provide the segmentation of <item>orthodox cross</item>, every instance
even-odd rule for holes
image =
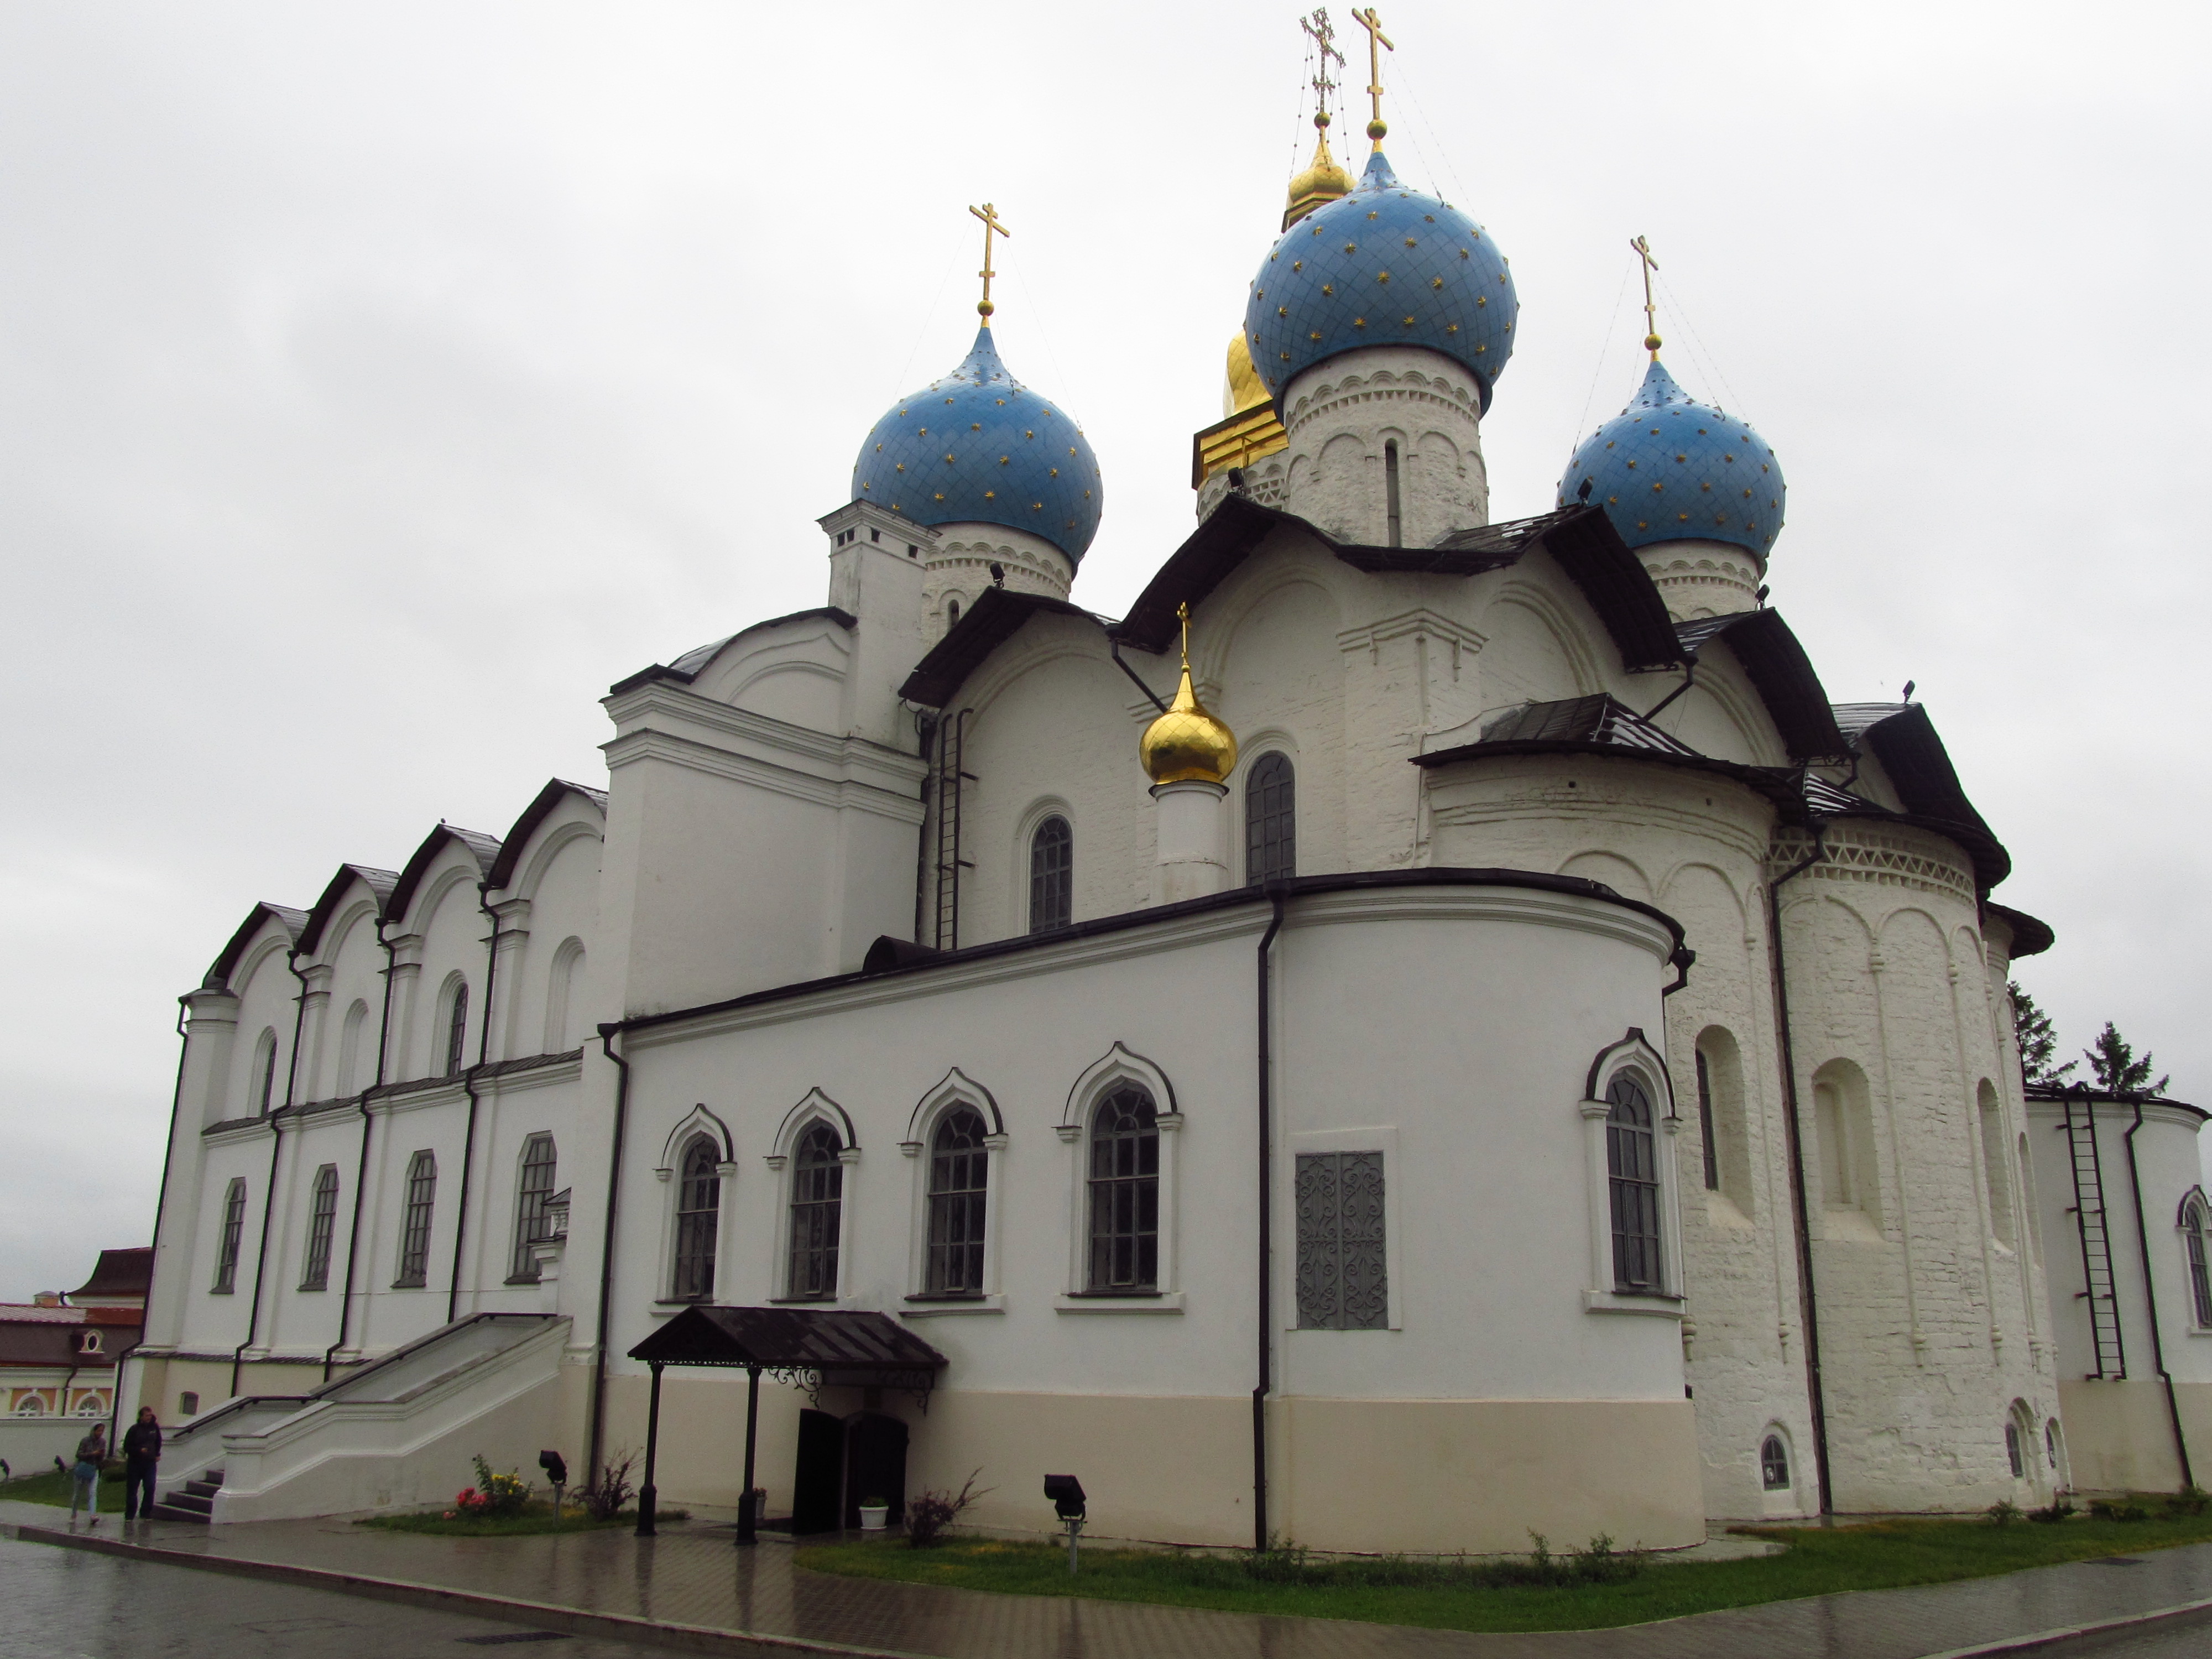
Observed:
[[[1381,113],[1382,91],[1379,53],[1381,49],[1395,50],[1395,44],[1382,33],[1377,8],[1370,6],[1364,11],[1355,9],[1351,15],[1370,35],[1370,82],[1368,90],[1372,100],[1372,116],[1366,132],[1378,152],[1387,128]]]
[[[1183,669],[1187,673],[1188,669],[1188,643],[1189,608],[1187,601],[1179,604],[1176,613],[1181,627],[1181,653]]]
[[[1299,26],[1314,40],[1318,52],[1318,73],[1311,83],[1318,95],[1315,125],[1324,129],[1329,123],[1329,97],[1338,84],[1329,76],[1329,64],[1332,58],[1340,68],[1346,64],[1343,54],[1334,45],[1335,33],[1326,8],[1317,8],[1309,18],[1301,18]]]
[[[1652,273],[1656,268],[1656,261],[1652,258],[1645,235],[1639,235],[1631,240],[1630,246],[1638,255],[1642,269],[1647,326],[1644,347],[1656,362],[1662,341],[1656,331],[1652,287]]]
[[[983,222],[983,264],[979,275],[982,281],[982,297],[977,307],[978,313],[984,319],[986,327],[995,308],[990,298],[990,284],[995,274],[992,263],[992,236],[994,232],[999,235],[1010,237],[1011,232],[998,220],[994,205],[986,202],[981,209],[971,205],[969,211]]]

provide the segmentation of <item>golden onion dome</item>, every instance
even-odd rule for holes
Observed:
[[[1250,355],[1249,343],[1241,330],[1231,339],[1227,349],[1223,416],[1224,420],[1272,402],[1271,395],[1257,374]]]
[[[1181,678],[1177,693],[1169,709],[1152,721],[1139,741],[1140,763],[1156,786],[1193,781],[1221,784],[1235,766],[1238,750],[1234,733],[1205,708],[1195,694],[1188,659],[1188,605],[1179,607],[1184,638]]]
[[[1351,175],[1336,162],[1328,146],[1326,131],[1328,118],[1324,111],[1316,114],[1317,141],[1312,161],[1307,169],[1294,177],[1289,185],[1288,200],[1282,227],[1285,230],[1320,206],[1349,194],[1354,185]]]

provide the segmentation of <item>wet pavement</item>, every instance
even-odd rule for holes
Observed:
[[[660,1640],[732,1652],[812,1650],[956,1659],[1759,1659],[1802,1655],[1825,1659],[1916,1659],[2212,1599],[2212,1544],[2148,1553],[2123,1565],[2085,1562],[1944,1585],[1808,1598],[1610,1631],[1534,1634],[1480,1634],[1072,1599],[1024,1597],[819,1575],[798,1570],[788,1540],[766,1539],[755,1549],[735,1549],[728,1528],[675,1522],[649,1540],[622,1530],[503,1540],[460,1540],[369,1531],[338,1520],[252,1523],[211,1528],[155,1521],[129,1528],[106,1519],[92,1537],[123,1538],[133,1558],[266,1578],[301,1572],[321,1587],[440,1601],[447,1607],[608,1638]],[[2212,1625],[2192,1619],[2141,1633],[2152,1646],[2098,1648],[2133,1656],[2212,1650]],[[0,1523],[65,1531],[59,1512],[6,1504]],[[2158,1646],[2168,1636],[2198,1645]]]

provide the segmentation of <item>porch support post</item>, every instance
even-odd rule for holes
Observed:
[[[655,1362],[650,1365],[651,1378],[649,1410],[643,1484],[639,1493],[635,1534],[639,1536],[656,1536],[657,1489],[655,1484],[658,1430],[663,1365]]]
[[[757,1517],[755,1513],[756,1453],[760,1368],[756,1365],[748,1367],[749,1381],[743,1481],[735,1541],[738,1547],[756,1544]]]

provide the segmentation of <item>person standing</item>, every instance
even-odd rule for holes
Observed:
[[[161,1433],[154,1408],[142,1406],[133,1425],[125,1431],[122,1443],[125,1483],[125,1520],[153,1517],[156,1470],[162,1443]]]
[[[89,1434],[79,1442],[70,1471],[71,1481],[70,1522],[74,1523],[81,1503],[89,1513],[88,1526],[98,1524],[98,1486],[100,1467],[106,1455],[105,1424],[95,1424]]]

